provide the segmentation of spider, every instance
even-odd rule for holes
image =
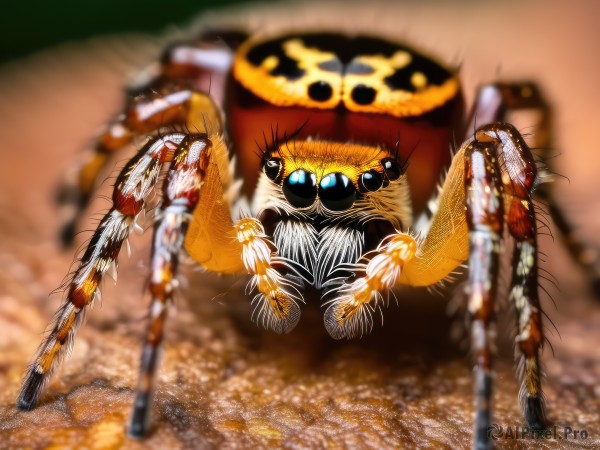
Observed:
[[[533,192],[550,203],[550,211],[567,236],[570,229],[543,182],[546,172],[515,127],[504,121],[510,111],[535,108],[547,119],[549,110],[533,83],[498,83],[481,87],[468,119],[463,119],[463,99],[457,74],[408,46],[376,37],[318,33],[294,33],[255,37],[229,32],[208,32],[191,41],[174,44],[165,51],[151,79],[128,90],[124,112],[112,121],[80,168],[75,183],[64,185],[60,200],[73,214],[61,233],[65,245],[71,242],[78,220],[91,197],[96,178],[113,153],[141,135],[149,138],[122,170],[115,184],[111,208],[95,231],[70,281],[66,298],[25,377],[16,405],[23,411],[34,408],[47,381],[71,344],[85,311],[99,295],[98,287],[148,203],[149,196],[162,181],[162,195],[154,225],[150,283],[152,299],[135,400],[128,430],[132,438],[143,438],[149,431],[153,382],[167,311],[175,292],[179,258],[183,251],[207,270],[223,274],[249,274],[256,321],[277,333],[289,333],[299,321],[304,300],[323,302],[325,328],[334,339],[352,338],[370,332],[374,314],[397,285],[430,286],[445,282],[465,261],[469,270],[466,288],[475,362],[476,408],[474,446],[489,447],[494,321],[500,255],[514,241],[513,265],[509,296],[517,314],[517,355],[521,382],[520,401],[528,427],[541,429],[546,423],[541,381],[540,355],[544,341],[538,287],[538,244]],[[455,135],[466,139],[452,156],[448,149]],[[582,245],[572,240],[570,250],[577,255]],[[238,193],[234,174],[244,181]],[[163,166],[169,166],[165,178],[160,177]],[[245,209],[239,199],[250,199]],[[442,185],[437,182],[447,169]]]

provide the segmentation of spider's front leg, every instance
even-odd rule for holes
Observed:
[[[536,221],[532,193],[536,183],[537,171],[534,157],[519,132],[509,124],[493,124],[480,128],[476,134],[476,141],[489,142],[501,148],[501,159],[506,225],[515,242],[511,283],[510,300],[514,303],[517,316],[517,328],[516,345],[519,376],[522,382],[520,392],[521,406],[528,426],[533,429],[543,429],[546,425],[545,410],[541,382],[540,355],[544,341],[542,322],[542,313],[538,288],[538,250]]]
[[[253,301],[256,306],[257,322],[279,333],[287,333],[295,327],[301,317],[298,302],[303,301],[296,284],[283,276],[281,272],[292,268],[277,253],[272,243],[268,240],[261,222],[254,218],[242,218],[232,225],[228,211],[229,205],[224,202],[222,186],[225,177],[219,172],[227,158],[224,145],[212,147],[211,141],[201,142],[189,136],[187,145],[176,154],[165,187],[165,199],[159,214],[160,219],[155,226],[150,289],[152,296],[149,324],[142,356],[139,379],[128,432],[132,438],[143,438],[149,432],[152,395],[158,359],[158,351],[163,335],[163,328],[168,306],[172,300],[178,255],[184,245],[193,258],[198,260],[207,268],[220,273],[242,272],[244,268],[252,277],[248,287],[257,291]],[[200,215],[195,213],[188,233],[188,221],[191,211],[200,210]]]
[[[472,345],[476,360],[475,377],[476,408],[475,423],[475,448],[489,448],[491,444],[488,434],[491,421],[492,379],[492,361],[495,334],[494,325],[495,307],[494,302],[497,290],[499,254],[502,249],[504,227],[515,240],[510,298],[515,304],[518,330],[516,344],[521,382],[520,396],[522,410],[529,429],[541,429],[546,423],[541,384],[540,354],[543,346],[542,314],[538,293],[538,262],[537,231],[532,197],[537,175],[535,159],[519,132],[511,124],[497,123],[481,127],[475,134],[474,139],[465,143],[455,157],[441,194],[439,211],[434,219],[420,255],[405,269],[401,283],[417,285],[428,285],[443,279],[449,262],[457,263],[464,258],[464,249],[469,248],[468,310],[471,318]],[[462,204],[466,205],[466,215],[459,210]],[[458,181],[464,179],[464,189],[459,188]],[[468,229],[468,246],[464,235]]]
[[[211,140],[205,135],[188,135],[182,141],[174,156],[164,187],[163,200],[158,211],[158,219],[155,224],[149,288],[152,298],[150,309],[150,320],[145,340],[140,367],[140,373],[129,428],[129,435],[136,438],[145,436],[149,427],[153,384],[157,368],[159,348],[163,338],[163,329],[168,307],[172,302],[179,256],[182,249],[190,216],[198,202],[200,187],[204,179],[209,157],[214,153]]]
[[[494,143],[473,140],[464,150],[465,170],[465,192],[466,218],[469,230],[469,276],[466,290],[468,297],[468,310],[471,321],[471,344],[475,362],[475,448],[489,448],[488,428],[491,424],[491,411],[493,371],[492,360],[495,336],[495,300],[498,282],[499,260],[504,224],[502,189]]]

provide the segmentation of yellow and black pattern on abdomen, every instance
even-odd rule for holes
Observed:
[[[247,41],[239,50],[234,63],[233,76],[242,86],[266,102],[280,106],[299,106],[323,109],[333,109],[341,106],[349,111],[386,114],[398,117],[421,116],[445,104],[459,93],[459,85],[454,73],[427,57],[406,46],[377,38],[362,36],[350,37],[337,34],[318,33],[281,36],[273,39],[260,41]]]

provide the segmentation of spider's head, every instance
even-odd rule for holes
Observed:
[[[279,200],[287,203],[286,211],[292,209],[310,214],[315,213],[330,216],[348,216],[354,212],[376,212],[384,210],[394,195],[399,199],[407,201],[406,195],[399,195],[398,191],[407,192],[405,177],[405,165],[399,162],[395,153],[377,147],[361,145],[308,140],[287,142],[270,152],[263,160],[263,175],[270,180],[271,185],[279,187]]]

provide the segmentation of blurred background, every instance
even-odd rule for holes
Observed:
[[[95,309],[78,335],[71,357],[63,363],[47,390],[40,408],[27,415],[15,413],[14,403],[22,376],[47,323],[63,298],[62,291],[52,294],[72,265],[76,247],[65,251],[57,244],[58,217],[53,201],[57,183],[81,153],[90,147],[105,121],[119,112],[123,101],[123,87],[139,69],[154,61],[168,36],[182,37],[198,13],[205,13],[202,24],[230,23],[261,31],[309,27],[380,34],[410,43],[461,70],[467,104],[472,102],[477,85],[497,79],[538,81],[553,109],[556,133],[551,162],[568,179],[558,178],[555,187],[559,199],[583,236],[600,247],[600,144],[597,137],[600,120],[600,2],[432,0],[413,1],[271,2],[256,5],[247,1],[39,1],[4,4],[0,13],[0,392],[0,446],[42,448],[50,444],[92,449],[108,441],[104,448],[143,448],[125,439],[123,425],[128,417],[148,299],[144,292],[150,235],[132,237],[132,258],[120,257],[119,284],[108,281],[103,288],[104,307]],[[314,448],[334,442],[341,448],[432,447],[469,448],[472,411],[471,365],[460,347],[448,339],[447,328],[432,323],[451,323],[444,309],[450,293],[410,310],[404,302],[386,309],[386,327],[377,323],[373,334],[359,341],[333,342],[322,328],[322,310],[306,308],[297,330],[283,337],[256,328],[243,282],[196,273],[186,266],[190,287],[178,298],[168,327],[155,411],[158,432],[150,438],[153,448],[195,448],[201,442],[238,448],[276,448],[283,442],[297,448]],[[541,240],[544,268],[558,279],[559,289],[550,281],[541,282],[558,304],[542,293],[546,311],[560,330],[560,337],[547,322],[553,348],[544,352],[549,417],[556,425],[589,430],[591,448],[600,448],[600,310],[580,273],[557,240],[544,235]],[[499,338],[508,344],[499,351],[495,408],[497,423],[514,426],[521,423],[510,341],[514,323],[512,315],[499,326]],[[133,153],[133,147],[118,155],[102,176],[98,196],[90,208],[76,246],[86,242],[108,204],[115,173]],[[407,335],[407,323],[412,323],[421,335]],[[556,443],[541,442],[541,448],[556,448]],[[525,116],[524,133],[532,129]],[[506,448],[524,448],[518,441]]]
[[[134,0],[128,1],[110,0],[76,1],[61,0],[53,1],[33,0],[24,2],[8,2],[3,5],[0,16],[0,63],[23,56],[35,51],[69,40],[79,40],[92,36],[103,34],[146,32],[153,34],[158,32],[168,25],[188,23],[191,18],[203,11],[226,7],[242,3],[248,3],[248,0],[204,0],[200,1],[186,0]]]

